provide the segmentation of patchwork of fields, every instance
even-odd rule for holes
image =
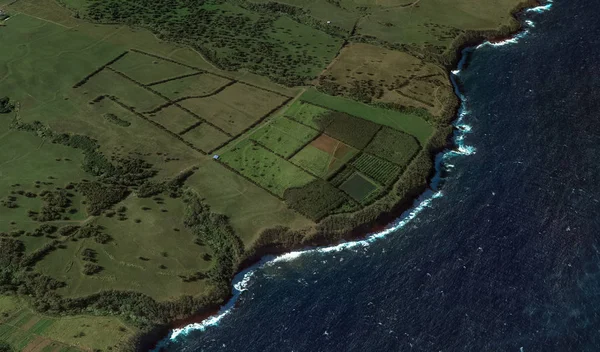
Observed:
[[[262,248],[280,248],[338,240],[352,229],[368,223],[426,185],[431,166],[431,151],[443,146],[451,128],[447,122],[455,99],[444,64],[456,37],[473,30],[506,29],[513,21],[509,11],[519,0],[500,0],[473,7],[473,0],[411,2],[402,0],[284,0],[186,1],[154,0],[1,0],[0,41],[5,48],[0,56],[0,349],[7,345],[15,351],[59,352],[119,350],[138,333],[220,304],[230,292],[230,281],[242,263],[257,256]],[[440,16],[439,11],[460,16]]]

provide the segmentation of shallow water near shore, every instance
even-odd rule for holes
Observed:
[[[555,0],[549,12],[542,8],[524,14],[523,21],[528,20],[526,33],[506,45],[482,45],[469,55],[469,67],[457,72],[465,102],[459,123],[463,131],[456,135],[459,152],[447,153],[438,160],[443,170],[433,186],[442,186],[424,195],[416,207],[401,219],[403,225],[387,235],[305,253],[293,253],[261,264],[259,269],[240,274],[237,286],[240,292],[235,309],[230,306],[200,328],[180,335],[167,347],[168,351],[594,351],[600,351],[600,68],[599,3],[578,0]]]

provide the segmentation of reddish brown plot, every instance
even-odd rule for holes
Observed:
[[[321,134],[321,135],[311,142],[310,145],[311,145],[329,154],[334,155],[334,154],[339,143],[341,143],[340,141],[327,135],[323,134]]]

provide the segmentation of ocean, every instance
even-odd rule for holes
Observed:
[[[417,205],[397,223],[395,229],[366,240],[325,249],[290,254],[264,263],[238,276],[236,298],[215,318],[181,333],[167,346],[167,351],[479,351],[600,351],[600,35],[600,1],[557,0],[551,5],[521,15],[525,31],[504,45],[484,44],[471,51],[455,78],[464,100],[455,140],[458,150],[439,157],[439,176]]]

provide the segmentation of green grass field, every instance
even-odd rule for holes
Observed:
[[[163,126],[168,130],[175,133],[178,133],[199,122],[197,118],[185,111],[181,109],[175,105],[170,105],[156,112],[145,114],[149,118]]]
[[[202,123],[202,124],[185,133],[183,136],[183,138],[205,152],[211,151],[225,143],[230,139],[227,135],[206,123]]]
[[[248,140],[244,140],[238,144],[232,149],[221,155],[221,159],[223,162],[266,189],[279,196],[283,197],[285,190],[294,187],[300,187],[315,179],[312,176],[283,158],[279,157],[262,147],[255,144]]]
[[[298,122],[315,129],[321,129],[322,127],[319,123],[319,119],[328,114],[330,110],[314,105],[310,104],[301,101],[297,101],[292,104],[289,107],[285,112],[285,115]]]
[[[379,108],[371,106],[342,97],[332,96],[321,93],[314,89],[309,89],[302,95],[301,99],[306,102],[328,108],[329,109],[342,112],[402,131],[414,136],[423,144],[425,144],[434,131],[433,127],[419,116],[412,114]]]
[[[47,351],[78,352],[93,349],[107,350],[136,331],[116,318],[87,316],[76,316],[59,319],[38,314],[29,309],[26,302],[14,296],[0,296],[0,341],[7,341],[15,351],[23,351],[42,352]]]
[[[320,132],[293,121],[282,116],[280,116],[273,119],[267,124],[256,130],[250,137],[253,140],[272,150],[279,155],[288,158],[317,136]]]
[[[211,74],[200,74],[192,76],[170,81],[152,86],[153,89],[173,100],[185,97],[207,95],[212,93],[231,82],[229,79]]]
[[[144,84],[149,84],[167,79],[199,72],[182,65],[180,65],[136,52],[130,52],[110,66],[116,70],[123,73],[133,79]]]

